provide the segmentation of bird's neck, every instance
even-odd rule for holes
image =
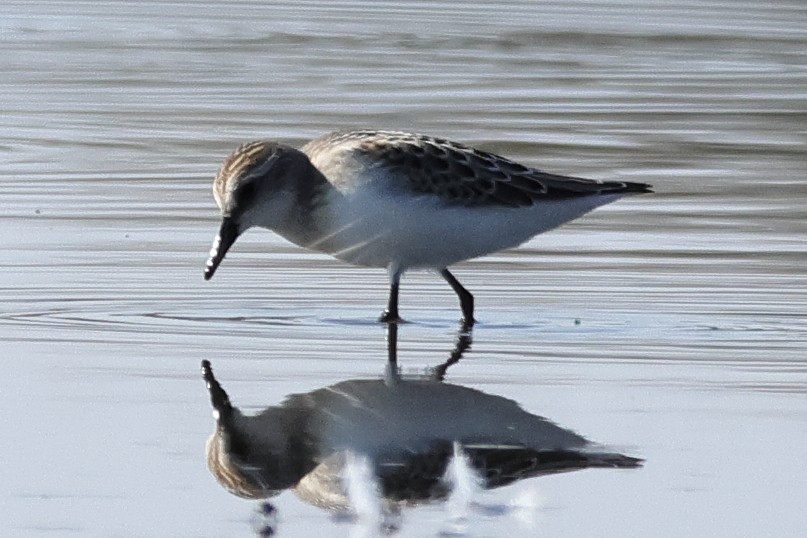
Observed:
[[[299,178],[290,194],[290,207],[284,223],[280,226],[273,227],[274,231],[294,243],[306,247],[316,243],[329,231],[329,220],[334,208],[334,204],[338,204],[342,195],[314,165],[308,162],[310,168],[297,176]]]

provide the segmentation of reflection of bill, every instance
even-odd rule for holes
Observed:
[[[208,466],[216,478],[232,494],[251,499],[267,498],[289,488],[308,503],[339,511],[349,507],[344,473],[348,461],[356,454],[366,457],[385,502],[407,504],[445,499],[450,489],[443,478],[456,450],[463,452],[470,467],[479,474],[483,488],[494,488],[535,476],[595,467],[616,468],[636,468],[643,460],[604,450],[579,435],[537,415],[527,413],[513,400],[433,379],[398,379],[393,383],[382,380],[352,379],[303,394],[291,395],[281,405],[271,406],[255,416],[245,415],[231,405],[228,396],[214,376],[209,361],[203,361],[203,369],[217,421],[216,431],[207,442]]]

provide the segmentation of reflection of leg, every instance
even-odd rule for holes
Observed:
[[[472,327],[468,326],[462,321],[459,329],[455,346],[447,360],[442,364],[433,369],[432,378],[437,381],[443,381],[448,368],[459,361],[467,350],[469,350],[472,344]]]
[[[445,268],[440,271],[441,276],[447,281],[459,298],[465,326],[469,329],[475,322],[473,317],[474,303],[474,299],[472,294],[466,290],[456,278],[449,272],[447,268]]]
[[[392,365],[397,365],[397,338],[398,328],[397,324],[390,323],[387,328],[387,336],[388,358],[388,363]]]
[[[382,535],[389,535],[396,534],[400,529],[402,525],[401,504],[395,501],[385,499],[382,508],[383,514],[382,521],[380,526]]]
[[[397,363],[397,343],[398,327],[397,323],[387,323],[387,337],[388,359],[385,371],[385,383],[388,385],[395,385],[400,378]]]
[[[379,319],[379,321],[389,323],[396,323],[402,321],[398,313],[398,305],[399,285],[401,277],[401,272],[390,268],[390,291],[387,309],[382,314]]]

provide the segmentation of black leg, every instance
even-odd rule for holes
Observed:
[[[391,279],[390,292],[387,309],[382,314],[379,319],[379,321],[389,323],[396,323],[402,321],[398,313],[398,305],[399,285],[401,276],[398,272],[391,275]]]
[[[463,317],[463,326],[467,329],[473,326],[475,322],[473,317],[474,303],[473,295],[465,289],[457,279],[446,269],[442,269],[439,274],[447,281],[459,298]]]

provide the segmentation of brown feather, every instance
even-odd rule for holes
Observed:
[[[506,158],[443,139],[416,134],[380,131],[344,131],[330,134],[310,142],[303,150],[310,155],[317,152],[319,148],[328,148],[344,143],[370,167],[384,168],[400,181],[402,186],[417,194],[434,194],[449,204],[468,206],[495,206],[526,207],[540,201],[562,199],[591,195],[651,192],[649,184],[612,181],[598,181],[552,174],[522,165]]]

